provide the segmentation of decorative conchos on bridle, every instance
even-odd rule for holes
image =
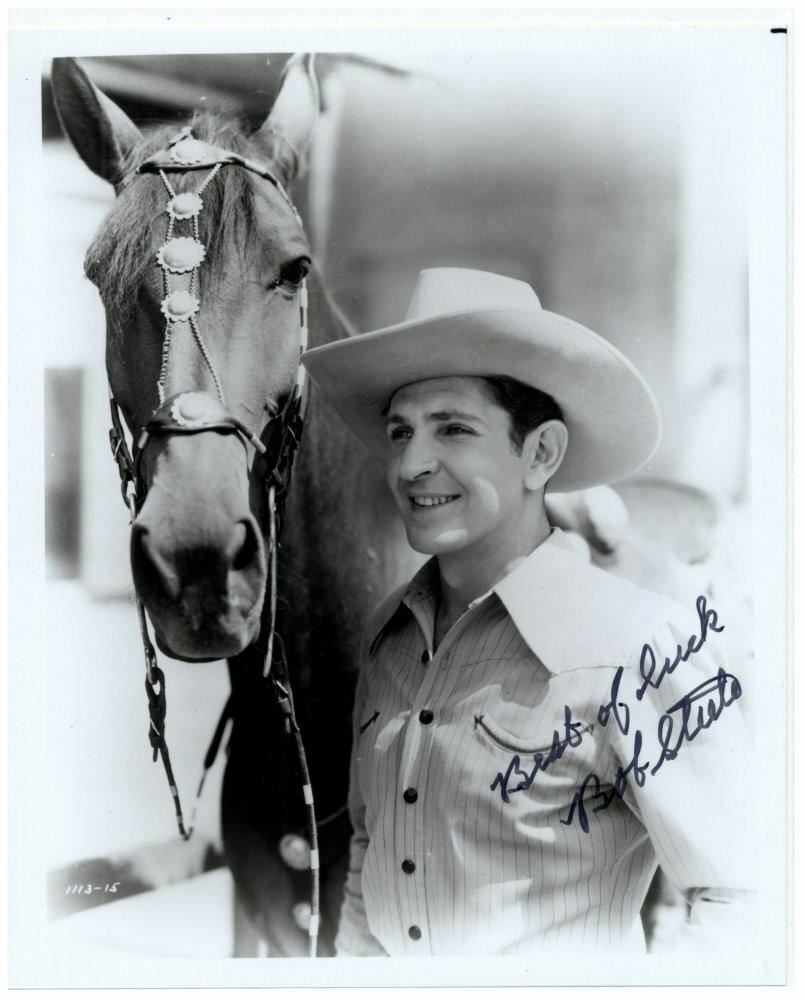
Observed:
[[[166,319],[170,323],[186,322],[200,310],[200,300],[191,292],[179,289],[168,294],[161,304],[161,310]]]
[[[185,428],[194,429],[203,426],[215,416],[213,409],[209,404],[209,398],[204,394],[196,394],[188,392],[175,398],[170,409],[170,416],[176,423]]]
[[[158,407],[137,436],[132,453],[127,444],[118,405],[110,388],[111,421],[110,442],[121,480],[121,490],[133,523],[145,499],[139,468],[142,454],[154,436],[212,432],[233,433],[265,458],[266,448],[259,436],[228,410],[221,381],[200,326],[201,303],[198,274],[207,254],[200,237],[199,219],[204,209],[203,193],[221,169],[230,165],[248,170],[269,181],[280,192],[301,226],[301,220],[283,185],[267,167],[194,138],[189,126],[173,138],[167,149],[141,164],[137,173],[158,173],[169,196],[165,209],[168,220],[166,238],[155,257],[163,278],[163,297],[160,308],[166,321],[157,386]],[[300,356],[295,385],[283,408],[268,420],[279,424],[279,440],[266,482],[269,557],[267,645],[262,677],[272,685],[288,734],[293,735],[303,780],[302,791],[307,814],[310,842],[307,864],[313,875],[308,931],[311,957],[315,957],[319,923],[319,852],[314,802],[305,752],[295,714],[283,644],[275,643],[277,591],[277,545],[294,458],[302,433],[302,405],[305,377],[300,357],[307,346],[307,289],[304,281],[299,288]],[[135,590],[135,598],[145,658],[150,724],[149,737],[154,759],[162,759],[174,804],[179,832],[186,841],[193,834],[198,803],[208,771],[214,763],[232,708],[230,699],[225,706],[206,755],[189,827],[185,827],[179,793],[173,774],[165,734],[165,680],[149,635],[145,608]],[[204,390],[188,389],[165,399],[172,339],[189,329],[214,383],[217,400]],[[176,192],[169,181],[169,173],[210,170],[196,191]],[[178,226],[189,226],[189,232],[176,233]]]
[[[171,219],[183,221],[199,216],[203,207],[203,200],[200,195],[194,192],[186,192],[175,196],[168,202],[167,211]]]
[[[198,284],[198,270],[206,255],[206,248],[200,238],[199,221],[204,205],[202,194],[222,167],[220,162],[214,164],[197,191],[176,194],[163,167],[158,171],[169,196],[165,211],[168,217],[166,240],[157,253],[156,260],[162,271],[164,296],[160,308],[166,319],[160,371],[157,383],[158,400],[161,406],[165,401],[165,384],[168,374],[171,340],[175,327],[188,324],[212,378],[219,400],[225,405],[223,386],[195,317],[200,309],[200,301],[196,291]],[[216,153],[211,147],[193,138],[189,128],[179,133],[169,146],[168,156],[173,163],[183,166],[193,166]],[[176,226],[186,222],[191,228],[191,235],[176,235]],[[185,288],[175,284],[176,276],[190,276]],[[175,279],[172,287],[171,274]]]

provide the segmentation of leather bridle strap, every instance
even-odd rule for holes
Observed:
[[[224,152],[211,158],[206,157],[196,162],[186,163],[166,161],[158,156],[153,157],[143,162],[138,169],[138,173],[182,172],[208,170],[218,166],[236,166],[249,171],[269,181],[282,193],[288,204],[292,206],[292,201],[279,180],[274,173],[263,165],[232,152]]]

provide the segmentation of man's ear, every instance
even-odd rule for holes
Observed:
[[[126,161],[132,151],[142,140],[142,135],[137,127],[121,109],[95,86],[78,63],[72,58],[58,58],[53,60],[51,77],[54,101],[61,124],[82,159],[92,171],[119,189],[124,178]]]
[[[564,422],[558,419],[553,419],[543,423],[527,435],[524,441],[522,453],[527,461],[525,484],[528,489],[534,491],[541,489],[557,473],[565,454],[568,443],[568,431]]]

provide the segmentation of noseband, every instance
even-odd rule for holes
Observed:
[[[155,258],[162,271],[164,296],[160,308],[166,320],[157,390],[158,407],[128,447],[118,404],[110,388],[111,429],[109,442],[120,474],[122,494],[133,523],[147,496],[140,467],[145,450],[155,438],[204,433],[232,434],[262,457],[268,470],[265,479],[269,558],[267,646],[262,677],[271,684],[285,722],[286,732],[294,736],[303,782],[302,791],[307,812],[310,837],[310,866],[313,878],[309,934],[311,955],[315,957],[319,918],[319,852],[312,789],[300,730],[296,720],[282,642],[276,645],[279,655],[275,661],[277,578],[277,545],[294,458],[302,433],[305,378],[300,356],[307,346],[307,290],[304,280],[299,288],[300,357],[294,386],[281,410],[271,416],[262,433],[274,442],[271,456],[262,438],[228,410],[222,383],[200,327],[201,306],[198,273],[207,251],[200,239],[199,218],[204,207],[203,192],[223,167],[246,169],[274,185],[302,225],[296,209],[279,180],[266,166],[195,139],[187,126],[163,150],[140,165],[137,174],[158,174],[168,192],[166,240]],[[165,738],[165,678],[149,635],[145,609],[135,589],[135,598],[144,650],[150,721],[149,738],[155,760],[161,756],[174,804],[179,832],[186,841],[193,833],[197,806],[207,774],[215,760],[231,710],[231,699],[227,702],[206,756],[189,828],[185,827],[182,809]],[[194,386],[165,398],[173,336],[191,334],[214,384],[216,396]],[[209,170],[197,191],[176,194],[167,175]],[[190,227],[190,235],[175,235],[182,223]]]

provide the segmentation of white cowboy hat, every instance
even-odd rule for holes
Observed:
[[[563,463],[551,481],[551,491],[573,490],[621,480],[647,462],[660,442],[661,424],[659,409],[649,386],[627,358],[600,336],[573,321],[543,309],[533,289],[525,282],[481,271],[455,268],[440,268],[421,271],[404,323],[321,346],[307,352],[302,359],[312,378],[352,431],[375,453],[384,456],[388,447],[383,411],[393,393],[404,385],[444,376],[508,376],[551,395],[560,406],[568,429],[569,443]]]

